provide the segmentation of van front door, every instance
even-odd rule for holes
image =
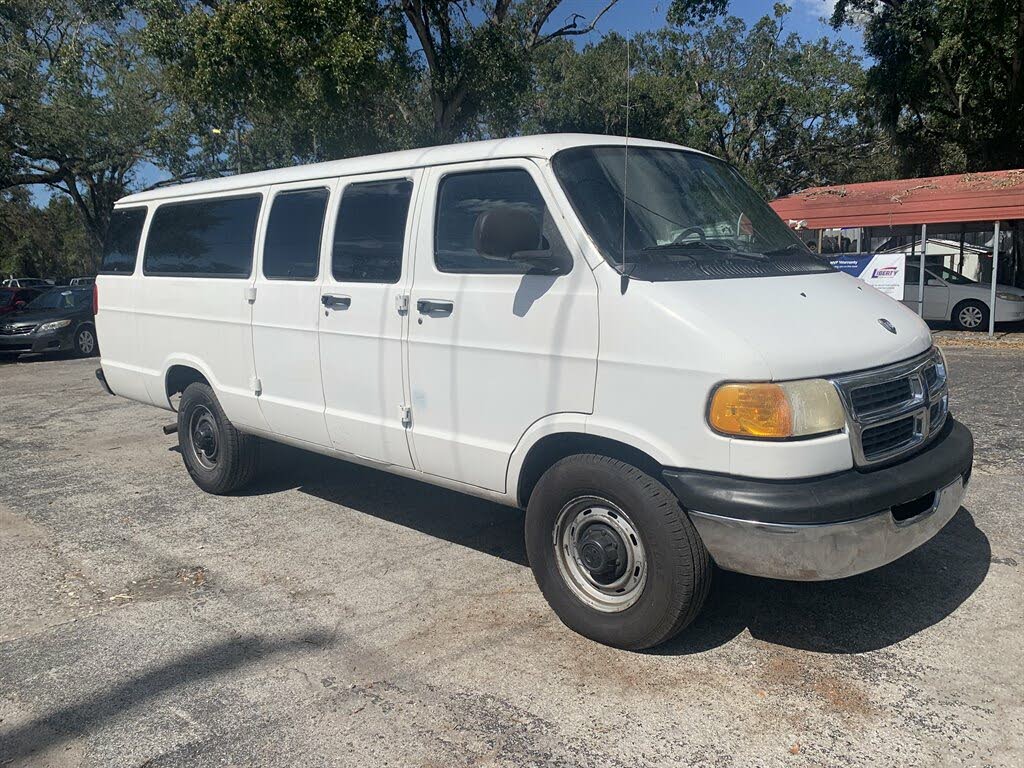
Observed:
[[[428,473],[500,492],[505,491],[508,460],[518,442],[530,426],[550,413],[592,413],[597,362],[598,320],[596,281],[582,258],[575,261],[562,233],[566,231],[541,174],[532,162],[502,160],[431,169],[426,177],[417,233],[416,270],[410,302],[408,343],[413,445],[417,468]],[[547,253],[547,264],[498,259],[477,252],[482,216],[496,210],[515,211],[507,220],[529,211],[541,234],[521,255]]]
[[[388,465],[412,467],[407,435],[406,402],[403,368],[403,338],[407,314],[398,304],[412,273],[406,257],[411,228],[413,194],[417,173],[348,177],[339,183],[339,198],[331,226],[330,257],[318,302],[321,375],[325,400],[325,422],[334,449]]]
[[[270,428],[278,434],[317,445],[330,446],[324,418],[324,397],[321,383],[317,337],[319,312],[321,254],[325,251],[323,234],[331,185],[306,182],[299,185],[284,185],[272,188],[252,295],[252,339],[261,410]]]

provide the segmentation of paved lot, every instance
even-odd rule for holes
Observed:
[[[275,451],[259,486],[248,496],[214,499],[189,482],[172,439],[159,432],[166,413],[102,394],[92,374],[96,361],[24,361],[0,367],[0,765],[110,766],[600,766],[1021,765],[1024,760],[1024,519],[1024,352],[950,349],[955,411],[976,433],[978,457],[965,506],[937,539],[888,568],[834,584],[789,584],[719,573],[705,614],[679,641],[652,654],[632,654],[597,646],[566,631],[545,606],[524,560],[521,513],[366,469],[284,449]]]

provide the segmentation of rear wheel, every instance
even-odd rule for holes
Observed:
[[[952,313],[951,319],[958,329],[972,331],[987,328],[989,323],[989,308],[979,300],[965,300],[956,305]]]
[[[540,588],[552,609],[569,628],[600,643],[638,651],[667,641],[693,620],[705,601],[711,582],[711,560],[697,533],[673,494],[658,480],[635,467],[615,459],[590,454],[567,457],[554,465],[542,476],[530,498],[526,519],[526,544],[531,567]]]
[[[259,445],[258,438],[239,432],[228,420],[209,385],[198,382],[187,385],[179,404],[178,421],[179,447],[188,472],[196,484],[210,494],[227,494],[242,488],[251,481],[257,468]]]

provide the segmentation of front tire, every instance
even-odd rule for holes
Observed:
[[[561,459],[544,474],[531,495],[526,514],[526,548],[533,573],[547,602],[567,627],[602,644],[638,651],[655,646],[672,638],[695,618],[707,597],[711,581],[711,560],[698,534],[673,494],[656,478],[624,462],[604,456],[584,454]]]
[[[88,357],[98,354],[98,346],[95,329],[93,326],[85,324],[79,327],[75,332],[73,343],[74,352],[77,357]]]
[[[989,308],[979,300],[965,300],[956,305],[950,319],[959,330],[972,331],[987,329],[989,322]]]
[[[253,479],[258,463],[259,441],[256,437],[239,432],[229,421],[209,385],[197,382],[188,385],[181,398],[178,414],[178,427],[179,447],[186,467],[194,482],[208,494],[222,495],[241,489]]]

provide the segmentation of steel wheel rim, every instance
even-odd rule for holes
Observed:
[[[959,315],[960,323],[966,327],[973,328],[980,326],[982,322],[982,312],[980,308],[975,306],[970,306],[962,308]]]
[[[217,422],[209,408],[203,405],[196,405],[190,414],[188,431],[190,447],[194,458],[204,469],[211,470],[216,468],[219,456],[219,446]]]
[[[91,354],[95,346],[95,341],[92,333],[88,330],[83,330],[79,332],[78,341],[79,347],[82,353],[87,354]]]
[[[619,506],[604,498],[593,496],[584,496],[571,500],[559,513],[553,532],[553,544],[558,568],[563,580],[577,599],[593,609],[607,613],[616,613],[626,610],[638,600],[646,583],[648,568],[647,556],[637,528]],[[584,564],[579,551],[579,544],[586,535],[587,529],[599,523],[615,532],[624,548],[625,566],[622,576],[606,582],[596,579]]]

